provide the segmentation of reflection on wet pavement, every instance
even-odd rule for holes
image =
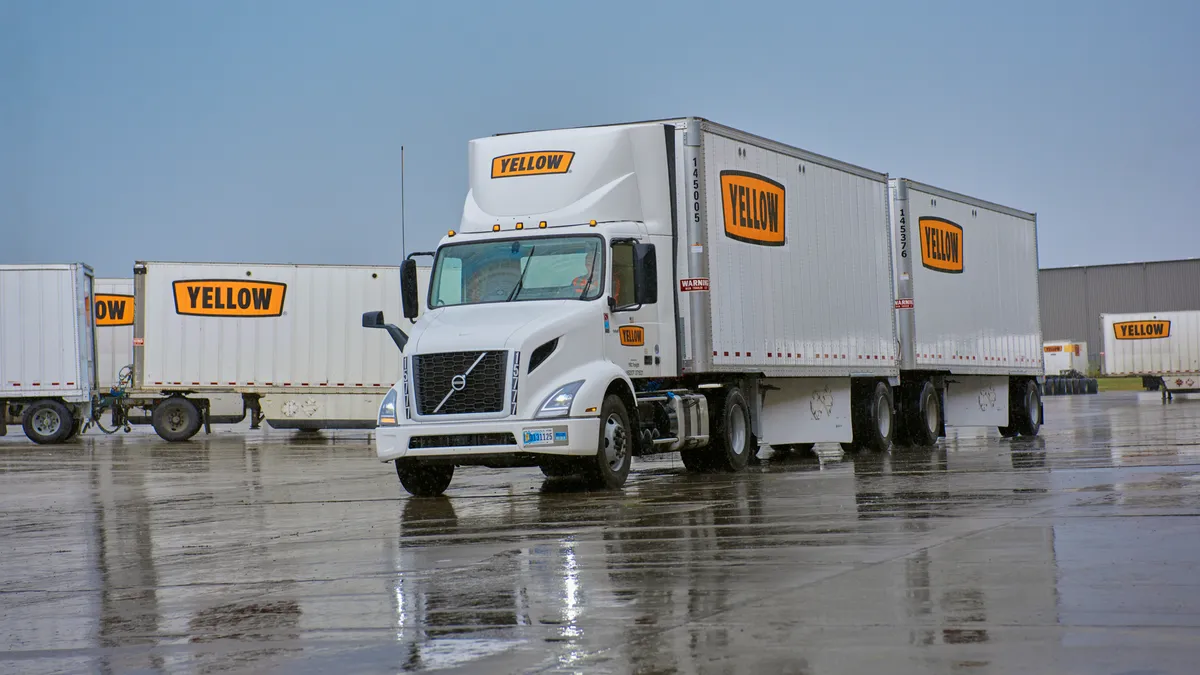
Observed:
[[[166,445],[150,434],[98,437],[55,448],[34,447],[16,435],[0,439],[0,672],[365,673],[450,669],[456,672],[645,673],[1012,673],[1193,673],[1200,625],[1200,400],[1164,405],[1150,396],[1119,394],[1047,399],[1044,436],[1010,443],[991,431],[955,431],[935,449],[898,448],[887,454],[843,459],[836,446],[818,446],[818,456],[763,454],[763,463],[740,475],[688,475],[673,456],[642,461],[622,493],[589,493],[572,480],[543,480],[538,470],[462,470],[445,499],[404,498],[389,467],[374,461],[366,433],[299,437],[279,432],[222,432],[185,445]]]

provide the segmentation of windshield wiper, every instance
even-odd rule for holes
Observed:
[[[522,287],[524,278],[530,266],[530,263],[536,251],[536,245],[530,248],[529,254],[526,258],[526,262],[517,282],[505,302],[512,302],[519,293]]]
[[[594,261],[591,267],[590,267],[587,281],[580,295],[580,299],[586,299],[594,278],[595,267],[596,266]]]

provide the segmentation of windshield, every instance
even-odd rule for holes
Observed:
[[[433,308],[464,304],[487,303],[530,300],[569,299],[593,300],[600,297],[603,284],[603,239],[593,235],[525,238],[447,245],[439,249],[432,274],[429,305]]]

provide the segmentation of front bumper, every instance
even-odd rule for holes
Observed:
[[[408,424],[397,426],[377,427],[375,431],[375,445],[378,458],[384,462],[402,458],[471,456],[528,453],[563,456],[589,456],[597,454],[599,438],[599,417],[566,418],[431,424]]]

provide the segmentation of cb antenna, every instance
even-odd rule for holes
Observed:
[[[405,212],[406,208],[405,201],[404,183],[405,165],[404,157],[405,153],[403,144],[401,147],[401,234],[401,259],[406,254],[405,233]]]

